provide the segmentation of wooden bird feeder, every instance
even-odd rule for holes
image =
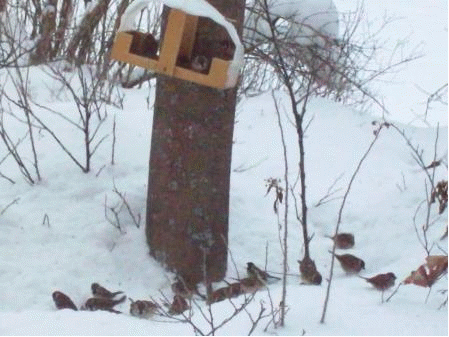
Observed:
[[[198,20],[198,16],[189,15],[182,11],[177,9],[170,9],[167,25],[162,44],[159,49],[159,56],[155,53],[151,56],[142,55],[142,53],[133,53],[132,49],[133,39],[138,39],[140,34],[141,41],[145,41],[141,35],[146,33],[127,32],[121,31],[117,32],[111,53],[111,58],[120,61],[148,69],[158,73],[207,86],[220,89],[230,88],[236,85],[236,80],[229,80],[229,69],[232,62],[217,58],[213,58],[205,70],[201,71],[193,69],[188,65],[192,63],[192,54],[197,28]]]

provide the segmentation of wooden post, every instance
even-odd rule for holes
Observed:
[[[220,90],[169,77],[160,76],[157,81],[150,160],[150,165],[147,206],[146,233],[151,255],[165,265],[168,269],[176,272],[188,283],[210,282],[222,279],[226,275],[230,173],[234,118],[236,102],[236,89]],[[208,19],[199,17],[196,40],[191,54],[205,56],[209,59],[217,57],[227,60],[232,59],[234,47],[225,29]],[[224,16],[237,22],[237,28],[241,32],[245,0],[209,0]]]

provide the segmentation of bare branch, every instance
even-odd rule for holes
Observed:
[[[341,223],[343,210],[348,196],[350,192],[352,185],[357,175],[361,168],[363,163],[368,156],[379,137],[381,131],[386,124],[380,124],[377,130],[374,134],[375,136],[368,148],[360,160],[354,172],[351,177],[345,193],[339,210],[337,222],[334,235],[335,237],[339,232],[339,228]],[[332,251],[332,255],[329,278],[326,293],[321,320],[320,319],[320,323],[324,323],[328,305],[330,294],[330,289],[332,284],[334,263],[335,261],[335,256],[336,244],[334,240]]]
[[[285,326],[286,306],[287,285],[286,280],[287,280],[288,264],[288,233],[289,195],[290,187],[289,183],[288,170],[288,160],[287,147],[282,123],[278,103],[273,91],[272,91],[272,97],[275,105],[275,109],[277,117],[278,125],[280,132],[283,151],[284,169],[285,192],[284,203],[284,229],[282,246],[283,248],[283,277],[282,294],[282,298],[280,308],[280,326]]]
[[[17,204],[20,199],[21,198],[15,198],[15,199],[5,206],[0,212],[0,216],[4,214],[7,210],[7,209],[11,207],[12,205]]]
[[[330,186],[327,191],[325,195],[314,205],[314,207],[318,207],[324,204],[334,200],[340,199],[342,197],[340,197],[330,198],[337,193],[343,189],[341,188],[337,188],[339,189],[333,190],[333,189],[338,182],[344,175],[344,173],[341,173],[334,181]]]

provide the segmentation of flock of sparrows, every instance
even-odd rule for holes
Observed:
[[[201,295],[198,291],[196,285],[190,286],[186,284],[183,280],[178,280],[170,286],[174,294],[173,300],[167,311],[169,315],[176,315],[182,313],[190,308],[188,300],[197,295],[211,303],[238,296],[245,293],[253,293],[262,288],[281,279],[271,275],[256,266],[251,262],[247,262],[247,269],[248,276],[224,288],[221,288],[211,292],[208,296]],[[97,283],[93,283],[91,286],[93,297],[89,298],[79,309],[92,311],[101,310],[116,313],[122,313],[113,308],[117,305],[124,302],[128,298],[124,295],[117,299],[116,296],[123,293],[123,291],[118,291],[112,292]],[[156,314],[161,307],[157,303],[147,300],[134,300],[130,298],[130,315],[142,318],[150,318]],[[66,309],[79,310],[69,296],[60,291],[54,291],[52,295],[53,300],[57,309]]]
[[[209,303],[213,303],[238,296],[245,293],[253,293],[281,279],[281,278],[271,275],[258,267],[252,262],[247,262],[247,277],[239,280],[233,283],[228,283],[228,286],[212,291],[206,296],[201,295],[198,291],[196,285],[189,286],[182,280],[178,280],[171,285],[174,296],[173,301],[169,307],[168,314],[173,315],[180,314],[189,309],[188,299],[192,299],[193,295],[198,295]],[[113,308],[127,299],[126,294],[116,300],[116,296],[124,293],[121,291],[111,292],[97,283],[93,283],[91,286],[93,297],[89,298],[80,309],[89,311],[102,310],[117,313],[121,313]],[[160,305],[148,300],[135,300],[130,299],[130,314],[137,317],[144,318],[150,318],[160,310]],[[351,254],[336,254],[330,251],[339,262],[343,270],[348,274],[357,274],[363,269],[365,269],[365,262],[361,259]],[[378,290],[383,292],[388,289],[394,286],[396,278],[395,273],[389,272],[384,274],[381,274],[368,278],[357,275],[364,279]],[[347,233],[341,233],[334,236],[326,236],[334,241],[336,249],[349,249],[354,247],[355,242],[353,234]],[[79,310],[71,299],[65,294],[59,291],[55,291],[52,295],[54,301],[57,309],[66,309]],[[320,285],[322,276],[318,273],[311,273],[310,279],[306,283]],[[307,274],[304,269],[309,265],[305,261],[300,261],[300,270],[301,274]],[[309,261],[314,265],[313,261]]]
[[[124,295],[116,300],[116,296],[124,293],[121,291],[111,292],[97,283],[93,283],[91,286],[93,297],[89,298],[79,309],[91,311],[101,310],[116,313],[122,313],[114,309],[115,306],[125,301],[127,297]],[[150,318],[157,313],[160,307],[158,304],[148,300],[137,300],[135,301],[130,298],[130,315],[142,318]],[[70,298],[70,297],[60,291],[54,291],[52,296],[57,309],[66,309],[79,310]],[[175,294],[173,301],[168,311],[170,315],[180,314],[189,308],[189,307],[185,298],[179,295]]]
[[[237,280],[239,282],[228,283],[228,286],[217,289],[210,292],[207,296],[206,300],[209,304],[218,302],[222,301],[226,299],[237,297],[243,294],[254,293],[270,284],[280,280],[280,278],[273,276],[269,274],[265,271],[259,268],[252,262],[247,262],[247,277]]]
[[[365,262],[361,259],[351,254],[343,254],[341,255],[333,253],[330,251],[340,263],[343,270],[348,274],[357,274],[363,269],[365,269]],[[379,274],[373,277],[369,278],[364,277],[360,276],[358,277],[365,279],[369,283],[374,286],[374,288],[383,292],[384,291],[394,286],[396,278],[395,274],[391,272],[383,274]],[[341,233],[334,236],[326,236],[333,240],[336,248],[343,249],[348,249],[353,248],[355,244],[354,235],[349,233]]]
[[[103,310],[118,313],[120,313],[113,308],[117,305],[124,302],[126,299],[126,295],[124,295],[119,299],[115,299],[116,296],[123,293],[123,291],[111,292],[97,283],[93,283],[91,286],[93,297],[89,298],[85,303],[80,309],[83,310],[95,311],[96,310]],[[78,309],[69,296],[59,291],[55,291],[52,295],[54,301],[57,309],[67,309],[78,310]]]

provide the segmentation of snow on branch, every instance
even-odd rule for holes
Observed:
[[[150,0],[137,0],[130,4],[122,15],[120,25],[118,31],[127,31],[134,30],[136,29],[135,20],[137,14],[141,11],[146,7],[147,7],[150,2]]]
[[[335,5],[332,0],[322,0],[318,1],[314,0],[304,0],[300,1],[284,0],[278,0],[273,2],[272,6],[270,8],[271,13],[280,17],[287,18],[293,15],[295,18],[295,22],[310,28],[302,33],[305,35],[313,35],[317,32],[335,38],[338,36],[338,13]]]
[[[323,45],[328,38],[338,38],[339,28],[338,12],[333,0],[249,0],[249,6],[254,10],[247,13],[245,35],[246,39],[253,40],[261,36],[268,37],[272,35],[269,24],[265,21],[266,18],[261,20],[258,16],[261,12],[265,12],[259,8],[267,6],[271,21],[280,18],[289,22],[289,28],[291,36],[295,38],[296,42],[302,45],[309,45],[315,43]]]

